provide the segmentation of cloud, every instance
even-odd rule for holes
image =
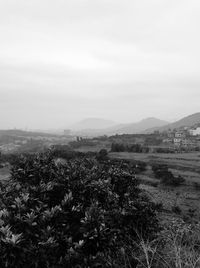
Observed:
[[[197,111],[200,98],[199,92],[200,80],[200,41],[198,30],[200,19],[198,12],[200,5],[199,1],[195,0],[188,1],[184,0],[143,0],[139,1],[119,0],[75,0],[71,1],[35,0],[2,0],[0,4],[0,29],[1,33],[0,42],[0,117],[3,126],[17,124],[22,127],[27,121],[33,126],[60,126],[64,122],[78,120],[84,117],[99,116],[121,121],[135,121],[147,116],[156,116],[165,119],[184,115]]]

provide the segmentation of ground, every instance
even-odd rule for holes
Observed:
[[[166,211],[170,211],[173,207],[178,206],[181,210],[183,215],[192,215],[195,219],[200,219],[200,153],[169,154],[157,154],[129,153],[109,153],[109,156],[112,158],[132,160],[137,160],[144,161],[147,165],[147,170],[137,176],[141,181],[141,188],[146,190],[149,195],[155,202],[162,203]],[[178,187],[170,187],[164,186],[159,184],[159,180],[155,178],[151,168],[151,164],[167,164],[174,175],[178,176],[179,175],[183,176],[185,180],[184,184]]]

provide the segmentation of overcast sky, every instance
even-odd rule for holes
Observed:
[[[110,119],[120,122],[132,122],[152,116],[168,120],[178,119],[186,115],[200,111],[200,0],[194,0],[0,0],[0,128],[15,127],[26,128],[62,128],[73,122],[89,117],[98,117]]]

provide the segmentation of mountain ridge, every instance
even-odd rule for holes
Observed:
[[[112,125],[106,128],[85,128],[87,127],[83,124],[83,125],[84,128],[76,130],[77,129],[73,130],[72,128],[72,131],[75,131],[75,134],[92,135],[92,134],[96,136],[97,135],[105,135],[124,134],[132,134],[141,133],[145,131],[147,129],[153,127],[157,127],[162,126],[168,124],[168,122],[163,120],[158,119],[153,117],[149,117],[141,120],[137,122],[131,123],[118,124]],[[84,122],[84,120],[80,121],[83,123]]]
[[[176,121],[172,123],[165,125],[166,126],[157,127],[149,129],[146,130],[146,133],[148,133],[156,131],[156,130],[161,132],[170,129],[177,129],[183,127],[192,127],[198,124],[200,124],[200,112],[198,112],[184,117],[179,120]]]

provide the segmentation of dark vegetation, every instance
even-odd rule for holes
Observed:
[[[111,143],[113,147],[113,151],[115,150],[115,146],[120,148],[116,150],[119,151],[125,151],[142,152],[142,148],[144,152],[148,152],[148,146],[156,146],[161,144],[162,140],[158,134],[128,134],[124,134],[122,135],[116,135],[108,137],[107,135],[93,138],[90,139],[88,138],[77,137],[77,140],[75,141],[70,142],[69,144],[72,148],[77,149],[85,146],[89,146],[93,147],[100,144],[107,143],[111,146]]]
[[[183,153],[183,151],[187,151],[186,149],[184,150],[184,148],[180,148],[179,151],[177,148],[173,148],[155,147],[152,148],[148,143],[148,146],[146,145],[136,143],[136,144],[117,143],[116,143],[115,142],[111,144],[111,152],[125,152],[142,153],[152,153],[150,152],[157,153],[175,153],[180,151],[180,149]]]
[[[76,141],[73,141],[69,143],[69,144],[71,148],[75,149],[79,148],[83,146],[96,146],[98,143],[93,139],[79,137],[78,136]]]
[[[147,146],[143,146],[140,144],[131,144],[131,145],[120,143],[112,143],[111,146],[111,152],[128,152],[143,153],[147,153],[149,152],[149,148]]]
[[[152,167],[153,173],[154,171],[155,178],[160,179],[162,184],[172,186],[178,186],[184,183],[184,181],[185,181],[183,177],[179,175],[180,176],[174,176],[172,172],[168,170],[168,166],[166,165],[153,165]]]
[[[184,145],[180,143],[178,146],[173,143],[173,137],[169,143],[164,142],[168,137],[167,132],[160,133],[156,132],[151,134],[124,134],[118,135],[118,134],[111,136],[106,136],[106,135],[98,137],[92,138],[87,138],[77,137],[77,141],[70,142],[70,146],[75,149],[87,148],[91,147],[91,149],[99,148],[103,147],[109,149],[113,152],[124,152],[147,153],[173,153],[192,152],[199,151],[200,147],[198,144],[188,145]]]
[[[14,153],[6,154],[0,153],[0,164],[3,166],[7,164],[14,165],[16,162],[20,154]]]
[[[30,268],[45,267],[138,267],[138,246],[141,234],[144,241],[150,241],[155,238],[159,229],[156,211],[157,206],[149,200],[145,194],[139,188],[134,174],[145,168],[143,164],[130,166],[128,162],[107,159],[107,152],[102,150],[95,157],[76,153],[57,147],[53,152],[16,156],[11,171],[11,180],[1,183],[0,202],[0,267],[25,267]],[[57,158],[63,158],[66,162],[58,163]]]
[[[199,257],[200,251],[200,227],[196,208],[184,208],[180,202],[182,188],[186,186],[183,177],[174,175],[167,165],[162,165],[158,163],[138,161],[133,158],[126,160],[109,158],[108,150],[103,149],[98,152],[89,152],[85,153],[73,150],[73,145],[56,145],[48,152],[37,154],[31,153],[1,155],[0,160],[1,165],[8,163],[12,166],[10,180],[2,181],[0,195],[0,267],[35,267],[71,267],[80,268],[84,267],[145,268],[197,268],[200,263]],[[147,198],[149,185],[159,192],[161,190],[170,194],[162,197],[167,200],[173,200],[167,208],[162,199],[154,199],[156,204],[151,201],[151,195]],[[192,185],[195,190],[199,192],[199,183],[195,181]],[[181,194],[172,198],[170,190]],[[137,143],[137,136],[134,143],[121,143],[132,145]],[[107,142],[107,137],[99,137],[103,140]],[[134,148],[147,147],[138,143],[140,146]],[[82,139],[77,141],[81,147]],[[112,143],[121,144],[120,140]],[[176,187],[185,184],[181,187]]]

